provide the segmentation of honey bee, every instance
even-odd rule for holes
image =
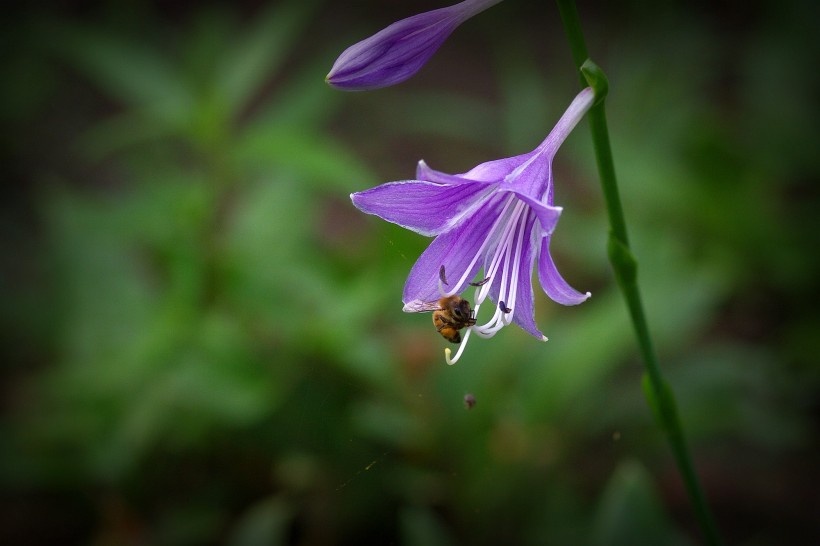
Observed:
[[[438,308],[433,311],[432,319],[437,331],[441,334],[443,338],[453,343],[457,344],[461,342],[460,330],[466,327],[476,324],[473,310],[470,305],[469,301],[457,295],[452,295],[438,300]]]
[[[457,295],[442,296],[438,301],[424,302],[416,300],[405,306],[404,311],[409,312],[433,312],[432,319],[437,331],[447,340],[457,344],[461,342],[460,330],[476,324],[474,312],[468,301]]]
[[[469,301],[454,294],[449,296],[443,296],[437,301],[421,303],[416,301],[405,309],[415,312],[433,311],[432,319],[437,331],[446,340],[456,344],[461,342],[460,330],[476,324],[476,319]],[[440,279],[444,285],[448,284],[446,279],[444,266],[441,266],[439,274]],[[488,282],[489,278],[469,285],[480,286]]]

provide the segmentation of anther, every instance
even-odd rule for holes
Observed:
[[[490,279],[489,275],[488,277],[487,277],[481,281],[477,282],[471,282],[469,283],[471,286],[478,287],[482,286],[487,283]]]
[[[498,303],[498,307],[503,313],[507,314],[513,311],[511,310],[513,309],[506,307],[505,301],[499,301]]]
[[[442,264],[439,271],[439,275],[438,286],[439,292],[442,297],[445,297],[449,295],[447,289],[446,291],[443,286],[448,284],[445,273],[445,266]]]

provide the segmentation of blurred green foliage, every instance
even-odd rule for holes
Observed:
[[[694,544],[697,534],[670,457],[643,397],[630,325],[605,260],[606,226],[586,130],[581,126],[557,158],[557,202],[566,208],[554,240],[559,267],[572,284],[595,295],[580,308],[562,308],[541,297],[535,306],[547,345],[511,328],[490,341],[474,340],[459,365],[448,369],[428,317],[400,313],[403,278],[428,241],[353,210],[348,193],[408,175],[422,156],[435,168],[456,172],[493,157],[525,152],[540,141],[573,95],[576,83],[555,12],[509,1],[464,25],[417,78],[401,87],[351,96],[329,90],[321,80],[341,48],[407,13],[372,2],[372,21],[339,4],[295,0],[255,5],[192,4],[171,12],[142,3],[52,8],[20,7],[2,25],[4,204],[3,272],[4,396],[0,458],[3,499],[0,542],[37,544],[492,544]],[[588,14],[590,41],[611,81],[608,109],[616,161],[652,330],[718,521],[732,543],[758,545],[815,540],[818,365],[818,160],[816,144],[818,74],[806,70],[819,51],[808,21],[812,2],[797,2],[769,13],[763,6],[732,28],[725,13],[672,7],[653,15],[619,6]],[[478,400],[472,411],[462,405],[467,391]]]

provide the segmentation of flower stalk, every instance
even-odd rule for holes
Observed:
[[[625,220],[618,190],[608,133],[604,100],[608,86],[606,78],[601,70],[590,61],[574,0],[556,0],[575,64],[579,71],[581,87],[592,86],[596,93],[596,102],[589,111],[588,116],[599,175],[610,224],[608,252],[617,282],[625,299],[634,328],[645,368],[642,386],[647,400],[661,427],[665,432],[692,505],[706,542],[711,545],[718,545],[722,543],[714,520],[704,496],[689,453],[684,432],[678,414],[673,392],[662,376],[650,335],[637,280],[637,262],[630,250]]]

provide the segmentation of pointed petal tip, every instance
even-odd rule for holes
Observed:
[[[588,291],[582,294],[579,294],[575,301],[571,303],[564,303],[564,305],[578,305],[584,302],[590,298],[592,294],[590,294],[592,293]]]
[[[550,239],[546,237],[541,240],[538,259],[538,278],[542,288],[549,298],[562,305],[569,306],[577,305],[585,301],[591,296],[591,292],[581,293],[568,284],[558,271],[552,258],[549,251]]]
[[[356,86],[348,84],[342,81],[335,77],[335,74],[332,72],[325,77],[325,83],[335,90],[347,92],[351,92],[364,91],[368,90],[373,89],[372,87],[362,86]]]
[[[555,297],[550,296],[553,300],[562,305],[567,306],[572,306],[579,305],[585,302],[591,297],[592,293],[588,291],[582,294],[578,293],[573,296],[569,294],[564,294],[564,297],[556,299]]]
[[[336,83],[338,83],[334,81],[335,72],[332,68],[327,74],[324,79],[325,83],[330,86],[336,88]]]

